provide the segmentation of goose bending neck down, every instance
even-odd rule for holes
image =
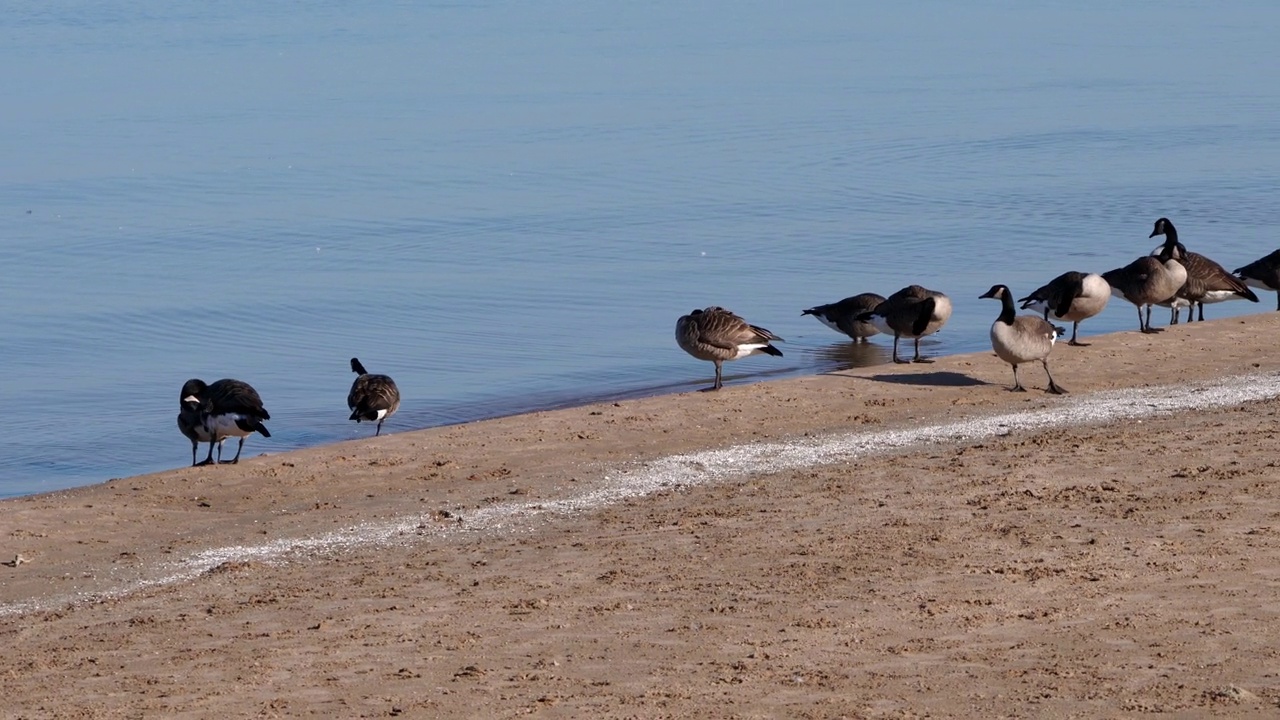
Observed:
[[[1048,393],[1061,394],[1067,392],[1056,384],[1049,369],[1047,360],[1058,336],[1066,333],[1065,329],[1054,326],[1042,318],[1028,315],[1016,316],[1013,297],[1006,285],[995,285],[979,299],[999,299],[1002,304],[1001,313],[991,327],[990,335],[993,349],[997,356],[1012,366],[1014,375],[1014,385],[1010,390],[1025,392],[1018,375],[1018,366],[1023,363],[1040,360],[1048,378]]]
[[[930,290],[918,285],[911,285],[900,290],[881,303],[873,310],[858,316],[857,321],[870,322],[882,331],[894,335],[893,362],[898,363],[928,363],[934,361],[920,356],[919,338],[935,333],[943,327],[951,315],[952,307],[949,298],[943,293]],[[902,337],[912,338],[915,342],[915,354],[911,361],[900,359],[898,352],[899,342]]]
[[[1105,308],[1112,293],[1112,289],[1104,278],[1098,274],[1070,271],[1060,275],[1027,296],[1017,301],[1024,310],[1028,309],[1041,313],[1046,321],[1053,319],[1073,322],[1072,333],[1069,345],[1083,347],[1089,346],[1077,340],[1079,326],[1082,321],[1097,315]]]

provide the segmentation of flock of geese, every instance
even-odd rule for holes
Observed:
[[[1050,319],[1073,323],[1070,345],[1088,346],[1078,340],[1079,323],[1102,312],[1113,294],[1136,306],[1141,333],[1161,332],[1150,324],[1153,305],[1171,308],[1171,324],[1178,324],[1182,307],[1187,309],[1187,322],[1204,319],[1203,305],[1235,299],[1259,300],[1250,287],[1280,292],[1280,249],[1229,274],[1220,264],[1183,246],[1170,219],[1158,218],[1149,237],[1164,236],[1164,243],[1150,254],[1106,273],[1065,272],[1016,303],[1041,315],[1016,315],[1014,296],[1006,285],[996,285],[979,297],[999,300],[1002,308],[989,333],[994,353],[1013,368],[1015,391],[1025,391],[1018,376],[1018,365],[1040,361],[1048,378],[1047,392],[1058,394],[1067,392],[1055,382],[1048,368],[1048,357],[1058,337],[1066,330],[1050,323]],[[947,295],[912,284],[886,298],[874,293],[864,293],[802,311],[857,342],[879,333],[894,335],[893,358],[894,363],[933,362],[920,354],[919,339],[939,331],[950,317],[953,308]],[[715,382],[707,391],[722,388],[722,363],[756,354],[783,355],[773,344],[784,340],[765,328],[750,324],[729,310],[715,306],[691,311],[677,320],[675,334],[678,345],[694,358],[715,363]],[[915,340],[913,360],[899,358],[899,342],[903,337]]]
[[[1249,286],[1280,291],[1280,249],[1230,274],[1206,256],[1187,251],[1170,220],[1160,217],[1149,237],[1164,236],[1166,241],[1150,255],[1104,274],[1066,272],[1017,302],[1041,315],[1016,315],[1014,296],[1006,285],[996,285],[979,297],[1000,300],[1001,310],[989,333],[995,355],[1013,367],[1014,391],[1025,391],[1018,376],[1018,365],[1040,361],[1048,377],[1048,393],[1063,393],[1049,372],[1048,357],[1056,341],[1066,330],[1049,323],[1050,318],[1073,323],[1070,345],[1085,346],[1077,338],[1079,323],[1102,312],[1113,293],[1136,305],[1142,333],[1160,332],[1150,324],[1151,307],[1157,305],[1172,308],[1171,324],[1178,323],[1181,308],[1188,308],[1188,323],[1196,312],[1203,321],[1203,304],[1239,298],[1259,302]],[[920,353],[919,340],[940,330],[952,315],[952,304],[945,294],[911,284],[886,298],[869,292],[802,311],[858,342],[879,333],[893,334],[893,362],[932,363]],[[271,418],[256,390],[246,382],[227,378],[208,384],[199,379],[188,380],[181,389],[177,426],[192,445],[192,466],[238,462],[246,438],[255,432],[270,438],[265,422]],[[722,363],[756,354],[783,355],[773,344],[783,339],[721,307],[707,307],[678,318],[675,334],[678,345],[692,356],[715,365],[714,391],[722,387]],[[377,422],[375,436],[379,435],[383,422],[400,408],[400,392],[390,376],[368,373],[357,358],[350,359],[350,368],[357,376],[346,399],[352,421]],[[231,436],[240,439],[234,458],[222,461],[222,446]],[[900,339],[914,339],[914,356],[910,361],[899,358]],[[209,444],[208,456],[197,462],[199,443]]]

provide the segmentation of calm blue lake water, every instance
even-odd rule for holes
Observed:
[[[247,456],[372,434],[347,420],[348,357],[396,378],[406,399],[389,432],[612,397],[684,391],[707,385],[713,370],[675,347],[673,321],[691,308],[720,303],[787,338],[784,358],[759,357],[726,366],[734,383],[888,360],[889,339],[862,353],[800,310],[865,290],[887,294],[913,281],[951,294],[956,314],[926,348],[931,354],[983,350],[997,305],[976,298],[996,281],[1023,293],[1067,269],[1106,271],[1152,249],[1151,222],[1166,214],[1180,227],[1183,242],[1233,268],[1280,247],[1280,79],[1272,69],[1280,6],[1270,2],[1204,3],[809,2],[493,3],[72,2],[16,0],[0,18],[0,311],[0,496],[39,492],[188,464],[190,446],[174,426],[179,388],[188,377],[245,379],[259,390],[272,414],[272,439],[249,438]],[[1137,327],[1131,305],[1117,301],[1083,328],[1085,335]],[[1271,297],[1209,307],[1209,317],[1274,310]]]

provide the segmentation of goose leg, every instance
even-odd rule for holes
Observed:
[[[920,354],[920,347],[919,349],[920,338],[916,337],[914,341],[915,343],[915,354],[913,360],[916,363],[933,363],[934,359],[923,358]]]
[[[1152,305],[1146,305],[1146,320],[1145,325],[1141,331],[1145,333],[1155,333],[1160,332],[1164,329],[1151,328],[1150,319],[1152,309]],[[1142,312],[1139,308],[1140,324],[1142,320]]]
[[[1180,316],[1179,308],[1175,304],[1171,308],[1171,317],[1170,326],[1179,324]]]
[[[1021,385],[1018,373],[1018,367],[1017,363],[1012,365],[1015,383],[1011,390],[1015,392],[1026,392],[1025,388]]]
[[[197,466],[197,459],[196,461],[198,442],[193,440],[192,445],[192,467]]]
[[[709,388],[704,388],[701,390],[705,392],[710,391],[718,391],[722,386],[722,363],[718,360],[714,362],[716,373],[715,380],[713,386]]]
[[[1198,320],[1202,322],[1205,320],[1203,312],[1203,308],[1204,306],[1203,302],[1199,302],[1201,303],[1197,303],[1198,313]]]
[[[200,466],[214,464],[214,460],[213,456],[214,452],[214,446],[218,444],[216,433],[211,438],[208,455],[205,460],[199,463]]]
[[[901,364],[905,364],[909,362],[905,360],[900,359],[898,351],[900,338],[899,334],[895,333],[893,353],[893,362]]]
[[[1053,379],[1048,367],[1047,359],[1043,359],[1042,363],[1049,381],[1048,389],[1047,391],[1052,394],[1065,394],[1067,391],[1056,384]]]
[[[375,437],[379,436],[383,420],[381,418],[378,422],[375,433]]]
[[[1068,344],[1072,346],[1087,347],[1091,344],[1082,343],[1077,340],[1079,321],[1075,321],[1073,324],[1073,329],[1072,336]]]
[[[236,455],[232,460],[228,461],[221,461],[219,457],[219,462],[225,464],[238,464],[238,460],[240,456],[246,437],[240,437]]]

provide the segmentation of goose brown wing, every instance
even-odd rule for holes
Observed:
[[[366,374],[357,378],[348,397],[348,407],[353,410],[353,420],[357,416],[375,415],[372,419],[376,419],[376,412],[383,410],[391,412],[399,406],[400,398],[397,386],[389,376]]]
[[[1226,271],[1220,264],[1205,256],[1194,252],[1187,252],[1184,263],[1187,268],[1189,278],[1194,277],[1202,283],[1206,292],[1217,290],[1233,292],[1257,303],[1258,299],[1251,289],[1238,278]]]

